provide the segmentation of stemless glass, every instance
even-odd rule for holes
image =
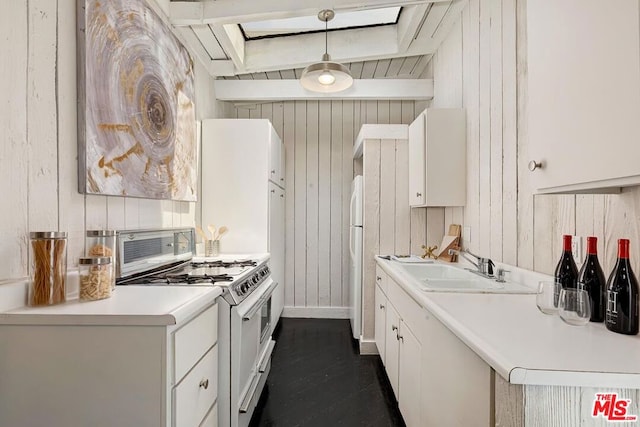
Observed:
[[[561,290],[558,305],[558,311],[560,316],[564,322],[570,325],[579,326],[585,325],[589,322],[591,314],[591,305],[589,295],[587,291],[580,289],[567,288]]]
[[[556,285],[554,281],[539,281],[538,288],[536,296],[536,304],[538,308],[542,313],[547,314],[554,314],[558,311],[555,303],[554,305],[554,299],[555,289]]]

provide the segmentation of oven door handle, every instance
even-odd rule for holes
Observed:
[[[262,307],[271,296],[278,284],[277,282],[273,282],[265,292],[247,312],[247,313],[243,315],[243,321],[250,321],[253,317]]]
[[[254,374],[251,384],[244,397],[239,408],[239,413],[247,413],[249,407],[258,387],[260,380],[260,374]]]

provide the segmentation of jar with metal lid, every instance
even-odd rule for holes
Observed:
[[[79,289],[79,299],[83,301],[89,301],[102,299],[110,297],[112,292],[112,283],[114,275],[113,266],[111,257],[81,257],[79,260],[79,278],[80,282]]]
[[[28,306],[39,306],[59,304],[66,301],[67,251],[67,232],[30,232],[30,278],[28,290]]]
[[[86,230],[86,255],[89,257],[112,257],[112,266],[116,266],[116,240],[117,232],[114,230]],[[115,274],[113,274],[112,289],[113,291],[115,288]]]

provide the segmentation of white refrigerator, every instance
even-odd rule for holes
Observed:
[[[357,175],[352,182],[352,190],[350,208],[350,225],[349,229],[350,255],[350,318],[353,336],[354,338],[359,340],[361,336],[362,320],[362,281],[363,273],[362,269],[363,265],[363,184],[362,175]]]

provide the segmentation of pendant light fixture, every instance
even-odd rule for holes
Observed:
[[[327,47],[328,21],[334,18],[335,14],[333,10],[326,10],[319,11],[318,20],[325,22],[325,51],[321,62],[314,63],[305,68],[301,75],[300,82],[303,87],[309,91],[327,93],[333,93],[342,91],[352,86],[353,79],[348,68],[339,63],[331,61],[330,56],[327,51]]]

